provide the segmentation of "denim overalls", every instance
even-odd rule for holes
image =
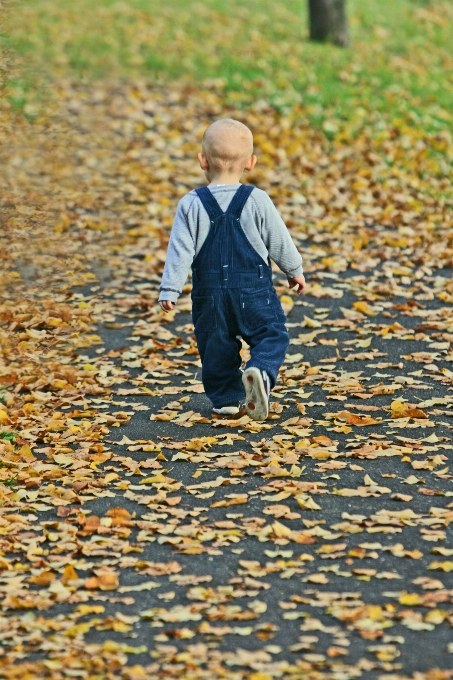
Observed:
[[[197,343],[202,363],[202,380],[206,394],[216,408],[241,402],[246,397],[241,378],[240,335],[250,347],[251,358],[247,366],[267,370],[273,388],[289,343],[289,337],[285,326],[286,318],[272,283],[272,269],[252,247],[240,224],[241,212],[254,187],[249,185],[241,185],[224,214],[208,187],[204,187],[196,190],[211,222],[209,233],[192,266],[192,315]]]

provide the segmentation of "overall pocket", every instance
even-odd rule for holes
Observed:
[[[277,320],[277,316],[274,308],[271,290],[260,290],[241,294],[241,312],[244,325],[250,330],[255,330]]]
[[[214,298],[211,296],[198,296],[193,298],[192,303],[192,318],[196,335],[197,334],[202,333],[208,333],[214,331],[217,327],[217,322],[215,310]]]

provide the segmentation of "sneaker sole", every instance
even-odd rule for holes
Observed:
[[[225,415],[227,416],[236,415],[240,412],[240,408],[238,407],[221,407],[223,408],[216,409],[212,409],[214,414],[221,415]]]
[[[232,420],[230,421],[238,420],[244,416],[247,415],[245,408],[240,409],[240,410],[233,414],[228,415],[226,414],[219,414],[213,411],[210,417],[214,420]]]
[[[268,396],[264,384],[260,370],[254,367],[245,370],[243,374],[242,379],[246,394],[246,401],[245,405],[247,414],[251,419],[259,421],[265,420],[268,416],[269,410]]]

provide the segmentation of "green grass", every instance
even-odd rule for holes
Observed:
[[[1,431],[3,432],[0,432],[0,439],[3,440],[9,441],[14,444],[15,444],[15,439],[16,435],[14,433],[5,431]]]
[[[14,475],[16,476],[10,478],[6,480],[2,480],[1,483],[8,488],[13,488],[18,485],[18,475]]]
[[[10,22],[7,41],[32,71],[44,72],[52,78],[69,76],[86,79],[144,76],[163,82],[188,81],[203,83],[214,80],[234,99],[245,101],[261,98],[281,107],[299,102],[311,107],[311,117],[321,123],[327,116],[347,120],[351,108],[365,101],[376,110],[393,108],[400,113],[408,108],[421,116],[429,114],[421,123],[435,128],[444,125],[445,112],[453,110],[453,61],[451,54],[453,2],[446,0],[348,0],[352,39],[351,50],[310,43],[307,38],[306,0],[228,0],[95,0],[25,0]],[[14,95],[20,101],[20,86]]]

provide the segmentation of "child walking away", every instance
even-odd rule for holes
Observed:
[[[159,297],[161,308],[167,312],[173,309],[192,266],[192,314],[196,338],[202,365],[202,383],[215,413],[228,416],[238,414],[245,400],[246,413],[254,420],[263,420],[268,416],[270,391],[274,386],[289,343],[286,319],[272,282],[271,258],[287,276],[290,288],[297,287],[297,294],[302,293],[306,286],[302,268],[302,259],[293,242],[282,219],[266,192],[252,186],[238,183],[244,173],[249,173],[256,164],[252,134],[248,127],[234,119],[222,119],[209,126],[204,134],[199,161],[210,186],[188,192],[180,201],[171,234]],[[250,347],[250,358],[243,373],[240,369],[241,337]]]

